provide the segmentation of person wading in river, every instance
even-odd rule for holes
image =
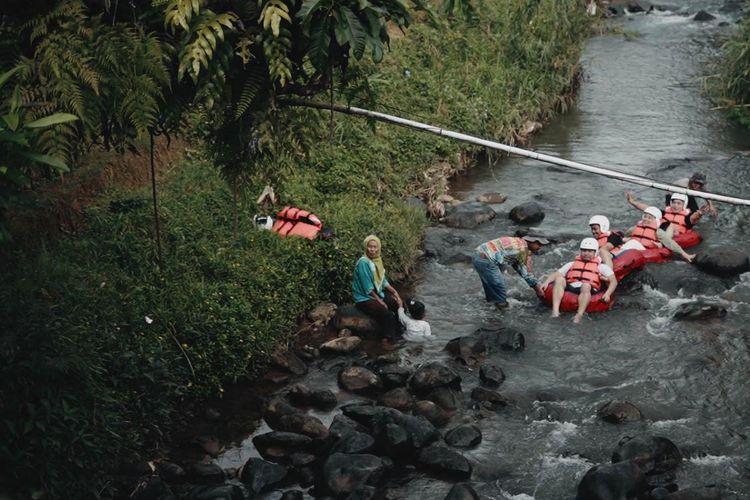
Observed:
[[[617,285],[617,280],[611,267],[602,263],[602,259],[596,255],[600,248],[596,238],[586,238],[581,241],[579,254],[574,261],[568,263],[547,277],[541,287],[544,291],[549,284],[554,282],[551,317],[556,318],[560,316],[560,307],[565,291],[578,294],[578,309],[573,319],[573,323],[580,323],[593,295],[597,294],[600,290],[604,281],[608,283],[607,289],[599,300],[608,303]]]
[[[705,191],[706,177],[703,173],[696,172],[689,178],[682,178],[672,183],[677,186],[685,187],[692,190],[699,191]],[[687,194],[688,200],[685,207],[695,214],[699,212],[704,213],[709,213],[714,217],[718,217],[718,210],[710,200],[706,200],[706,204],[699,208],[697,198]],[[668,193],[665,197],[665,202],[668,206],[671,201],[671,197]]]
[[[531,265],[531,254],[537,253],[542,246],[549,243],[547,239],[533,236],[515,237],[503,236],[487,242],[476,248],[472,261],[473,265],[481,280],[487,301],[494,304],[499,310],[508,307],[505,282],[502,273],[509,264],[535,291],[538,297],[543,298],[544,294],[537,279],[529,273]]]

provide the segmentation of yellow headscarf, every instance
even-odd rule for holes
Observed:
[[[382,288],[383,281],[385,277],[385,272],[381,254],[381,249],[382,247],[380,239],[375,235],[369,235],[364,240],[365,252],[364,256],[373,262],[375,266],[375,284],[378,291]],[[378,249],[374,258],[370,258],[367,252],[367,246],[370,241],[375,241],[378,245]]]

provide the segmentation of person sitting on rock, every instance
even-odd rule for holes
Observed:
[[[425,314],[425,306],[422,302],[412,299],[406,299],[406,305],[409,315],[406,314],[403,306],[398,308],[398,316],[404,331],[403,338],[408,341],[422,341],[435,338],[431,333],[431,329],[429,323],[424,320]]]
[[[610,221],[606,216],[600,215],[595,215],[590,218],[589,223],[592,235],[597,240],[599,247],[598,254],[603,263],[613,269],[613,255],[618,253],[620,248],[623,243],[623,233],[618,231],[610,231]]]
[[[508,264],[533,288],[538,297],[543,298],[544,294],[537,279],[530,274],[531,255],[538,252],[541,247],[549,243],[547,239],[533,236],[515,237],[503,236],[496,239],[486,242],[476,248],[472,261],[473,265],[479,276],[483,286],[486,300],[499,309],[508,307],[505,282],[502,273]]]
[[[376,320],[382,329],[384,340],[393,342],[400,330],[400,324],[397,317],[397,311],[403,304],[398,292],[393,288],[387,280],[381,254],[381,241],[376,235],[369,235],[364,239],[365,253],[356,263],[352,283],[352,290],[356,307]]]
[[[679,179],[673,183],[675,185],[697,191],[705,191],[706,177],[702,172],[696,172],[689,178],[683,178]],[[702,214],[709,213],[714,217],[718,217],[718,210],[710,200],[706,200],[706,204],[699,208],[697,198],[687,194],[688,199],[685,206],[693,213],[698,213],[700,210]],[[665,197],[665,202],[668,206],[672,200],[668,193]],[[697,219],[694,223],[698,223]]]
[[[684,259],[689,262],[692,262],[695,256],[694,254],[687,254],[681,246],[673,240],[674,230],[674,226],[669,221],[663,220],[661,210],[652,206],[644,208],[642,218],[628,233],[629,237],[624,238],[625,242],[620,248],[618,255],[627,250],[633,249],[641,251],[648,249],[665,247],[680,255]]]
[[[554,282],[551,317],[556,318],[560,316],[560,307],[565,291],[578,294],[578,309],[573,319],[573,323],[580,323],[593,295],[597,294],[602,287],[602,282],[606,281],[609,285],[600,300],[608,303],[618,283],[613,270],[610,266],[603,264],[601,258],[597,256],[600,246],[595,238],[584,238],[580,244],[580,254],[573,261],[566,264],[546,278],[541,289],[546,289],[549,284]]]

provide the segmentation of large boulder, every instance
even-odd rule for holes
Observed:
[[[454,370],[443,363],[438,361],[428,363],[420,367],[414,374],[409,381],[409,387],[412,392],[418,395],[424,395],[439,387],[449,387],[460,391],[461,377]]]
[[[280,417],[279,424],[275,430],[300,434],[307,436],[314,439],[326,439],[328,436],[328,429],[319,419],[311,415],[299,413],[287,415]]]
[[[505,381],[506,377],[504,372],[501,367],[487,362],[480,367],[479,376],[482,385],[489,388],[497,388]]]
[[[456,359],[470,366],[475,366],[478,362],[478,357],[487,352],[487,347],[481,337],[471,335],[455,338],[449,341],[443,349],[448,352]]]
[[[287,397],[293,404],[305,407],[308,406],[323,410],[329,410],[335,407],[337,403],[336,395],[331,390],[314,390],[303,384],[296,384],[290,388]]]
[[[370,435],[363,432],[351,431],[339,439],[333,447],[331,452],[336,453],[360,454],[369,452],[375,443],[375,439]]]
[[[313,440],[309,437],[301,434],[286,432],[273,431],[266,433],[257,435],[252,439],[253,443],[260,454],[264,459],[275,462],[284,463],[290,463],[292,460],[292,455],[298,452],[308,449]]]
[[[694,21],[703,22],[711,21],[716,19],[717,18],[713,15],[704,10],[701,10],[697,12],[693,18]]]
[[[470,448],[478,445],[482,439],[482,435],[480,430],[477,426],[469,424],[463,424],[465,425],[460,425],[448,431],[445,435],[444,439],[446,443],[453,447]]]
[[[526,224],[524,225],[534,224],[542,221],[545,217],[545,213],[539,204],[535,202],[527,202],[512,208],[509,214],[510,219],[519,224]]]
[[[472,229],[483,223],[496,218],[496,212],[489,206],[483,203],[475,202],[468,202],[462,203],[451,210],[449,214],[442,220],[447,226],[454,228]]]
[[[444,410],[451,412],[455,411],[464,407],[464,398],[461,391],[447,386],[434,388],[426,397],[427,399],[432,401]]]
[[[269,462],[256,458],[249,458],[243,466],[239,475],[240,480],[255,494],[258,494],[273,487],[281,482],[287,475],[288,471],[287,467]]]
[[[488,409],[495,410],[502,408],[508,405],[510,401],[505,397],[493,390],[481,387],[477,387],[472,390],[471,395],[472,399],[481,403]]]
[[[375,320],[363,312],[358,309],[355,305],[347,304],[337,308],[336,313],[333,319],[333,326],[337,331],[346,328],[364,336],[375,337],[380,331],[379,326]]]
[[[642,412],[634,405],[627,401],[609,401],[597,409],[597,415],[606,422],[616,424],[618,423],[638,421],[642,419]]]
[[[323,477],[326,487],[334,496],[339,497],[347,496],[360,486],[377,484],[381,482],[384,477],[386,470],[383,460],[377,456],[366,454],[353,454],[333,453],[325,462],[323,468]]]
[[[485,345],[490,350],[494,349],[520,351],[525,349],[525,338],[522,333],[512,329],[504,327],[499,327],[495,328],[480,328],[475,331],[472,336],[482,339]]]
[[[700,300],[679,304],[673,315],[673,319],[681,321],[697,321],[718,318],[720,319],[725,317],[727,313],[726,308],[722,305],[716,302]]]
[[[427,400],[420,400],[415,403],[414,413],[425,418],[436,427],[441,427],[447,424],[450,419],[451,413],[450,413],[434,403],[433,401]]]
[[[457,452],[444,446],[434,445],[421,450],[417,459],[418,463],[426,468],[443,476],[448,476],[463,479],[471,477],[472,466],[464,456]]]
[[[635,437],[627,436],[621,439],[613,452],[612,459],[613,463],[625,461],[630,461],[638,465],[646,475],[668,472],[676,468],[681,462],[683,458],[679,448],[671,441],[665,437],[640,435]]]
[[[381,378],[385,387],[388,388],[404,387],[413,373],[413,369],[397,364],[388,364],[377,368],[377,372]]]
[[[391,408],[382,408],[373,421],[372,430],[378,446],[385,454],[398,458],[402,458],[398,451],[404,452],[405,456],[411,455],[416,450],[426,447],[441,437],[439,432],[425,417],[408,415]]]
[[[581,480],[578,486],[576,500],[627,500],[643,498],[647,487],[646,475],[634,462],[622,462],[596,466],[587,471]]]
[[[711,248],[711,249],[698,253],[693,263],[700,269],[705,272],[721,276],[733,276],[748,271],[750,267],[747,254],[741,252],[730,248]]]
[[[394,408],[400,411],[409,411],[413,408],[415,401],[413,397],[404,387],[400,387],[391,390],[381,395],[378,399],[378,403],[383,406]]]
[[[376,374],[364,367],[358,366],[351,366],[341,370],[338,377],[338,381],[340,386],[350,392],[368,393],[372,393],[380,390],[383,386],[381,378]]]

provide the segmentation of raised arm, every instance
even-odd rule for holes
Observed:
[[[626,200],[635,208],[641,211],[645,210],[648,206],[648,205],[635,199],[632,191],[626,189],[625,194]]]

